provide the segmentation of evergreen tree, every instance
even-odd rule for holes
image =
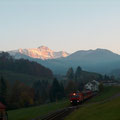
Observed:
[[[99,81],[103,81],[103,76],[102,75],[98,75],[100,76],[96,79]]]
[[[113,75],[109,78],[113,81],[115,81],[115,76]]]
[[[82,70],[80,66],[78,66],[75,73],[75,80],[80,80],[81,72]]]
[[[60,89],[61,93],[61,97],[62,99],[65,95],[65,92],[64,87],[62,82],[60,83],[60,87],[61,91]]]
[[[41,84],[40,80],[36,82],[35,82],[33,86],[33,87],[35,91],[34,99],[35,103],[41,103]]]
[[[57,100],[61,99],[61,94],[62,94],[60,85],[57,79],[55,78],[52,84],[50,92],[50,99],[53,103],[53,101],[57,101]]]
[[[43,103],[47,101],[48,99],[47,88],[48,90],[48,81],[43,80],[41,83],[41,98]]]
[[[84,87],[84,83],[82,82],[78,82],[77,84],[77,88],[79,91],[83,91]]]
[[[110,77],[106,75],[104,75],[104,79],[105,81],[109,81],[110,79]]]
[[[0,83],[0,100],[2,103],[6,105],[7,103],[6,104],[7,91],[7,86],[6,82],[3,77],[4,76],[1,76]]]
[[[20,99],[20,95],[21,91],[20,86],[20,82],[19,81],[15,81],[15,83],[13,84],[10,97],[9,106],[10,109],[13,108],[11,109],[18,108],[21,106],[19,105]]]
[[[33,86],[33,88],[35,92],[35,94],[34,99],[35,103],[40,104],[41,103],[45,103],[48,99],[49,96],[48,95],[47,88],[48,90],[48,81],[42,80],[44,81],[40,81],[40,80],[36,82],[35,82]]]
[[[70,95],[68,94],[77,90],[77,86],[75,81],[69,80],[65,89],[67,95]]]
[[[66,76],[68,80],[73,80],[74,78],[74,72],[72,67],[68,69]]]

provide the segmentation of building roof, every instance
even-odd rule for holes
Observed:
[[[0,101],[0,109],[5,109],[6,108],[5,105],[3,105]]]
[[[97,83],[92,81],[91,83],[94,85],[97,85]]]

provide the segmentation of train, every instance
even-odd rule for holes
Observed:
[[[93,92],[89,90],[85,90],[87,91],[78,92],[80,91],[70,93],[69,98],[72,105],[75,105],[81,103],[85,101],[93,96]]]

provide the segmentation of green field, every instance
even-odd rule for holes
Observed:
[[[97,96],[93,98],[88,102],[87,103],[89,104],[86,104],[78,109],[78,110],[75,111],[65,118],[65,120],[120,120],[120,112],[119,114],[120,108],[120,96],[114,98],[114,96],[113,99],[108,99],[110,98],[115,95],[119,93],[120,93],[120,87],[108,87],[104,89],[103,92],[102,92]],[[99,103],[92,104],[90,103],[93,102],[97,102]],[[105,101],[103,100],[106,100],[107,98],[107,101]],[[102,101],[104,101],[104,102],[99,102]]]
[[[61,108],[63,108],[69,105],[69,101],[65,100],[63,101],[52,103],[47,104],[35,107],[33,107],[21,109],[16,110],[8,111],[8,117],[9,115],[8,119],[11,120],[32,120],[32,119],[37,117],[42,116],[49,113],[50,112],[52,112]]]
[[[111,87],[106,87],[102,90],[104,91],[101,91],[98,95],[94,97],[90,100],[88,101],[89,103],[92,102],[97,102],[102,101],[108,99],[117,94],[120,93],[120,87],[119,86],[113,87],[115,86],[109,86]]]

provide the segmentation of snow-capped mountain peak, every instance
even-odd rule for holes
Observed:
[[[46,59],[54,59],[62,57],[66,57],[70,54],[64,51],[56,52],[52,50],[45,46],[41,46],[37,48],[21,49],[23,48],[21,48],[17,50],[9,51],[10,54],[16,58],[22,58],[22,55],[25,55],[33,58],[37,58],[45,60]]]

